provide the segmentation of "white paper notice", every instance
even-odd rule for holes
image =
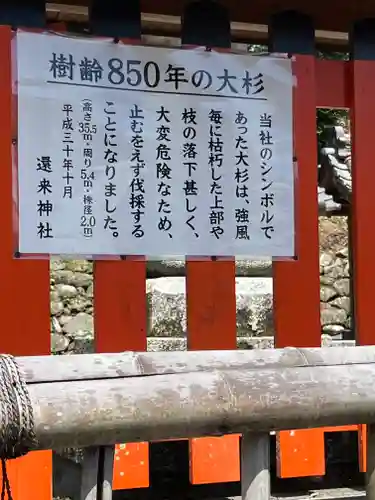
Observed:
[[[17,36],[18,110],[19,253],[24,254],[240,256],[294,256],[294,180],[292,150],[292,95],[293,79],[290,59],[214,53],[202,49],[184,50],[115,44],[110,40],[79,39],[56,35],[19,32]]]

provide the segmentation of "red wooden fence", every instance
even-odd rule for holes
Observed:
[[[350,108],[352,115],[353,181],[352,233],[354,312],[357,341],[361,345],[374,343],[372,292],[375,280],[373,215],[375,211],[373,152],[372,124],[375,116],[375,64],[365,50],[367,32],[359,22],[352,34],[353,62],[318,60],[313,53],[314,33],[307,18],[282,14],[271,19],[272,30],[271,49],[296,54],[294,67],[297,83],[294,95],[294,119],[295,153],[298,163],[298,188],[296,197],[297,261],[274,263],[274,316],[277,347],[292,346],[314,347],[320,345],[321,333],[320,321],[316,130],[316,107]],[[2,176],[2,195],[0,199],[0,215],[2,239],[0,247],[0,305],[3,324],[0,345],[1,351],[18,355],[50,354],[49,281],[49,266],[47,261],[17,260],[13,258],[12,143],[13,138],[11,82],[11,28],[3,25],[0,29],[0,145]],[[94,307],[96,348],[99,353],[129,350],[146,350],[146,261],[125,259],[118,262],[97,262],[94,271]],[[186,265],[186,286],[188,349],[235,349],[236,343],[235,262],[209,259],[203,262],[188,261]],[[239,480],[239,436],[193,439],[190,448],[191,480],[193,484],[233,481]],[[282,478],[325,474],[324,445],[324,430],[280,432],[279,474]],[[10,473],[15,500],[51,499],[51,452],[36,452],[12,463]],[[149,486],[148,443],[122,445],[117,449],[114,473],[114,487],[119,489]],[[214,12],[215,20],[210,27],[199,21],[199,8],[193,13],[187,11],[183,21],[183,43],[208,45],[211,37],[217,47],[226,48],[229,36],[229,19],[226,11]],[[134,32],[134,22],[128,32],[125,18],[120,36],[140,40],[140,22],[138,32]],[[358,430],[361,444],[364,429],[358,425]],[[360,445],[360,463],[363,464],[363,449]]]

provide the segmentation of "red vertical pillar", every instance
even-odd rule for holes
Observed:
[[[17,130],[16,123],[12,123],[12,95],[11,50],[12,32],[10,26],[0,26],[0,106],[2,117],[0,124],[0,143],[2,178],[2,194],[0,198],[0,220],[1,234],[0,257],[0,311],[2,319],[2,332],[0,338],[0,351],[18,356],[39,355],[50,355],[50,305],[49,282],[49,262],[45,260],[23,260],[14,258],[14,247],[13,218],[14,202],[12,194],[12,139],[18,140],[11,132]],[[48,451],[31,453],[19,459],[9,462],[8,471],[14,500],[35,500],[35,490],[40,500],[52,500],[52,453]],[[23,292],[26,286],[32,286],[32,291],[27,295],[27,300],[23,300]],[[0,9],[0,22],[11,14]],[[39,22],[44,16],[44,9],[42,17],[37,7],[35,17]]]
[[[188,259],[186,267],[187,317],[188,343],[188,350],[236,349],[236,312],[235,289],[235,264],[234,259],[223,261],[212,258],[199,262]],[[192,439],[190,443],[190,480],[195,484],[239,481],[239,436],[223,436],[225,437]],[[183,15],[182,38],[182,44],[206,46],[223,49],[230,48],[230,23],[228,11],[217,3],[198,1],[187,5]]]
[[[144,258],[136,260],[124,257],[122,261],[96,261],[94,269],[94,310],[95,344],[96,352],[147,351],[146,280],[146,262]],[[93,33],[99,36],[111,36],[120,38],[124,42],[140,41],[141,36],[141,13],[139,0],[128,0],[124,2],[119,2],[115,0],[95,0],[91,3],[90,20]],[[117,447],[113,481],[114,489],[121,489],[147,487],[149,483],[148,443],[129,443]]]
[[[373,255],[373,250],[375,242],[375,235],[372,229],[375,210],[375,199],[372,188],[375,175],[372,165],[373,157],[373,135],[371,125],[375,115],[375,97],[373,89],[375,78],[375,19],[369,19],[356,22],[351,30],[350,37],[352,67],[350,88],[352,140],[352,190],[351,227],[352,257],[353,272],[352,287],[354,312],[353,323],[355,330],[357,345],[375,345],[375,335],[373,327],[373,304],[371,299],[373,292],[373,285],[375,278],[375,267]],[[360,434],[360,469],[365,470],[365,426],[362,426]]]
[[[296,246],[297,260],[288,262],[274,262],[274,316],[276,336],[275,341],[276,347],[316,347],[321,346],[319,259],[317,180],[316,98],[314,30],[310,17],[294,12],[285,12],[273,16],[270,22],[270,51],[295,54],[293,67],[296,78],[293,103],[294,121],[294,146],[298,169],[298,180],[296,186],[295,206],[296,220]],[[287,431],[279,433],[278,474],[282,477],[321,475],[325,474],[324,437],[322,428],[311,430]]]

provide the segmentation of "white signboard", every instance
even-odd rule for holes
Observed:
[[[292,95],[293,79],[290,59],[214,53],[204,49],[184,50],[117,44],[110,40],[79,39],[56,35],[19,32],[17,36],[18,106],[19,252],[33,254],[129,255],[252,256],[294,256],[294,221],[292,141]]]

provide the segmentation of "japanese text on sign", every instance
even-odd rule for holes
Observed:
[[[292,93],[293,81],[290,59],[214,53],[199,49],[188,51],[116,44],[110,41],[62,37],[54,35],[19,32],[17,36],[18,92],[18,120],[19,252],[31,254],[131,255],[210,255],[266,257],[294,255],[294,230],[292,132]]]

